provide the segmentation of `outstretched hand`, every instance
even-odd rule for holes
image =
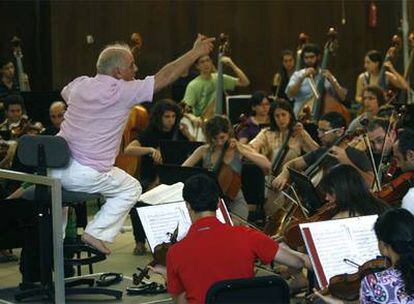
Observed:
[[[213,37],[208,37],[204,35],[200,34],[198,34],[197,38],[194,43],[193,47],[193,51],[195,51],[199,57],[201,56],[208,55],[212,50],[214,46],[213,43],[215,40],[215,38]]]

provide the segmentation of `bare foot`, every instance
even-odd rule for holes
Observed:
[[[93,247],[99,251],[107,255],[111,253],[110,249],[105,246],[104,242],[86,233],[84,233],[81,238],[83,242]]]

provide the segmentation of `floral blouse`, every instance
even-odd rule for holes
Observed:
[[[377,303],[398,304],[402,303],[406,304],[410,303],[414,304],[414,294],[408,295],[404,289],[404,283],[400,271],[394,268],[390,268],[380,272],[368,275],[361,281],[360,298],[360,303],[364,304],[369,303]]]

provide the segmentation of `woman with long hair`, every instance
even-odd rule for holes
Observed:
[[[222,155],[222,162],[228,166],[236,173],[241,175],[242,163],[242,159],[245,158],[250,161],[261,167],[264,171],[268,171],[270,167],[270,163],[267,158],[253,150],[249,146],[242,144],[236,140],[231,124],[226,116],[217,115],[207,121],[205,125],[206,144],[196,149],[182,165],[191,167],[202,161],[203,168],[210,169],[214,168],[221,155]],[[241,189],[228,207],[241,218],[247,219],[248,215],[248,208]]]
[[[273,162],[284,142],[286,141],[289,134],[291,135],[287,143],[287,152],[281,163],[281,165],[303,154],[317,149],[319,146],[306,131],[303,127],[302,124],[297,122],[293,110],[289,102],[281,100],[272,103],[269,113],[270,126],[261,130],[259,133],[249,144],[254,150],[267,157],[270,162]],[[265,212],[268,216],[277,210],[279,204],[274,204],[276,197],[276,193],[269,193],[268,199],[265,208]],[[273,172],[276,177],[279,172]],[[281,167],[275,171],[280,171]]]
[[[363,89],[370,85],[379,85],[381,80],[380,79],[380,73],[383,63],[387,70],[385,73],[385,80],[387,84],[400,89],[408,89],[408,85],[403,76],[398,73],[390,61],[383,62],[383,57],[379,51],[375,50],[371,50],[364,56],[364,67],[365,71],[358,76],[356,86],[356,92],[355,99],[357,103],[362,103],[363,99]],[[386,88],[381,88],[384,90]]]
[[[328,171],[321,180],[320,187],[325,194],[325,198],[327,202],[335,203],[337,206],[337,212],[334,218],[344,218],[377,214],[381,214],[389,208],[387,204],[374,196],[370,191],[365,181],[358,171],[353,166],[344,164],[340,164],[335,166]]]

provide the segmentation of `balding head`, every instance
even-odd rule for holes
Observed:
[[[49,114],[50,120],[52,123],[55,128],[60,129],[60,126],[64,118],[64,114],[66,110],[66,104],[62,101],[56,101],[52,103],[49,108]]]
[[[131,68],[135,71],[132,72],[135,73],[136,69],[135,63],[133,61],[133,57],[129,47],[124,44],[115,44],[106,46],[99,56],[96,65],[98,75],[99,74],[109,75],[118,79],[130,80],[132,79],[126,79],[122,73],[124,70]],[[132,67],[130,66],[132,61]]]

